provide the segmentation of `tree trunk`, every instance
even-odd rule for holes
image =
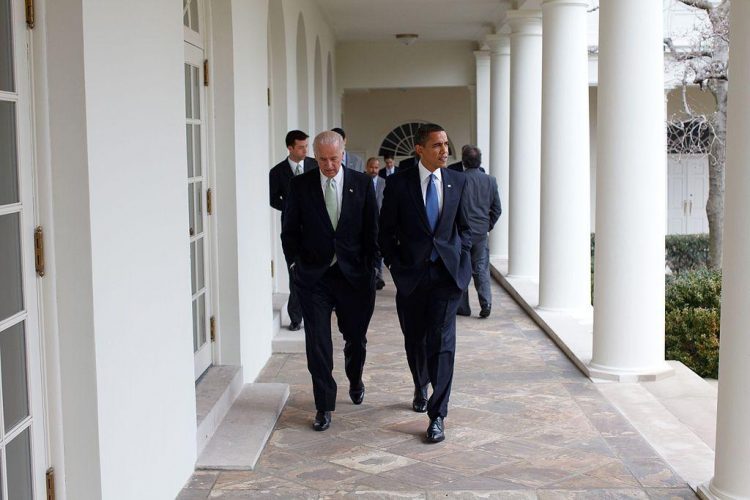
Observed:
[[[720,269],[722,264],[722,252],[724,205],[726,149],[727,88],[727,81],[712,81],[709,86],[717,101],[717,109],[712,119],[712,126],[714,136],[710,147],[708,159],[709,169],[709,192],[706,207],[709,229],[709,267],[713,269]]]

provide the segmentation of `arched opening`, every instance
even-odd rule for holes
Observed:
[[[316,36],[315,49],[314,72],[314,90],[315,102],[314,106],[315,110],[315,129],[314,133],[316,134],[324,130],[325,126],[324,114],[323,91],[322,59],[321,57],[320,40]]]
[[[288,118],[287,93],[287,57],[285,31],[284,16],[281,2],[270,2],[269,7],[268,37],[269,55],[269,85],[271,96],[270,123],[271,136],[270,155],[272,159],[285,152],[284,138],[287,131]]]
[[[332,128],[336,122],[334,114],[334,89],[333,78],[332,59],[330,51],[327,56],[327,76],[326,80],[327,90],[327,118],[328,128]]]
[[[304,21],[302,14],[300,14],[298,19],[297,28],[296,53],[297,71],[297,122],[296,127],[304,131],[309,131],[310,126],[309,115],[309,89],[308,74],[306,33]]]

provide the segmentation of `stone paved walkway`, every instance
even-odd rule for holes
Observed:
[[[439,444],[425,444],[422,439],[428,423],[427,416],[411,411],[412,386],[396,316],[393,283],[379,293],[368,337],[368,356],[365,371],[366,397],[362,406],[352,405],[348,398],[340,336],[336,336],[335,378],[341,386],[331,428],[324,433],[313,432],[314,404],[304,355],[274,355],[258,381],[290,383],[292,395],[254,472],[197,471],[179,496],[180,500],[212,498],[250,498],[319,499],[358,497],[364,498],[557,499],[674,499],[696,498],[687,485],[665,463],[627,421],[568,360],[497,284],[493,287],[495,305],[490,319],[479,320],[476,296],[472,295],[473,318],[458,317],[458,343],[453,391],[446,426],[447,440]]]

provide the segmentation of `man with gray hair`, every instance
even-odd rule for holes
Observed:
[[[492,299],[489,266],[488,232],[492,230],[502,211],[497,183],[495,178],[482,172],[480,167],[482,159],[481,152],[476,146],[467,145],[462,148],[462,164],[466,181],[462,208],[472,232],[472,244],[471,253],[472,275],[479,298],[481,318],[487,318],[491,313]],[[468,295],[468,289],[464,289],[457,315],[470,316],[471,312]]]
[[[331,412],[335,410],[337,386],[332,374],[333,356],[331,333],[331,315],[335,308],[339,327],[344,339],[345,372],[349,381],[349,395],[354,405],[363,403],[365,389],[362,379],[366,353],[366,334],[373,311],[375,298],[375,267],[379,252],[377,241],[378,227],[378,211],[371,179],[365,174],[341,167],[344,145],[342,136],[329,130],[316,136],[313,145],[318,168],[292,178],[285,208],[281,237],[284,254],[299,295],[305,327],[307,363],[312,380],[316,412],[313,427],[318,432],[330,428]]]

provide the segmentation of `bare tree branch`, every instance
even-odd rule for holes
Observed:
[[[676,0],[688,6],[703,10],[709,12],[715,7],[710,1],[706,0]]]

